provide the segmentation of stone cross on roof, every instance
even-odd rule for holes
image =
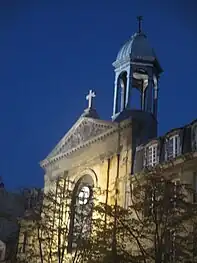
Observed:
[[[92,106],[93,102],[92,102],[94,97],[96,97],[95,91],[94,93],[92,90],[90,90],[88,95],[86,96],[86,100],[88,100],[88,107],[89,109],[93,107]]]

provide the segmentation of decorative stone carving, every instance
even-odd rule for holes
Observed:
[[[113,128],[113,125],[98,123],[91,121],[87,119],[83,119],[79,124],[80,125],[76,125],[76,128],[70,130],[65,136],[51,153],[48,157],[52,157],[62,153],[68,152],[69,150],[73,149],[87,141],[97,136],[111,128]]]
[[[62,148],[60,148],[60,151],[61,153],[66,152],[71,149],[76,147],[80,144],[98,135],[105,130],[106,130],[106,128],[93,123],[92,122],[90,126],[90,123],[85,121],[81,123],[81,124],[74,132],[74,133],[70,135],[70,136],[66,141]]]

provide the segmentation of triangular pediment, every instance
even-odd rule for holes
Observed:
[[[68,152],[80,146],[104,133],[105,133],[111,129],[113,129],[116,127],[116,123],[115,123],[108,121],[104,121],[99,119],[95,119],[86,117],[81,117],[65,135],[47,157],[46,159],[50,159],[58,155],[67,153]]]

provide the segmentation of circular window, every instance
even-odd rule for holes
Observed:
[[[87,204],[88,201],[90,197],[91,191],[90,193],[90,188],[87,186],[83,186],[80,190],[78,196],[80,206],[81,205]]]

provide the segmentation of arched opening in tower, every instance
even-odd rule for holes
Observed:
[[[121,73],[118,78],[117,85],[117,92],[116,109],[116,113],[120,112],[121,111],[125,108],[126,95],[127,81],[127,71],[126,73],[125,71]]]
[[[140,89],[135,87],[133,87],[132,92],[132,100],[131,107],[132,109],[141,110],[142,108],[142,93]]]
[[[147,73],[143,70],[141,69],[137,69],[133,74],[132,82],[131,101],[131,107],[132,109],[141,110],[145,110],[146,105],[147,89],[148,81],[148,77]]]

